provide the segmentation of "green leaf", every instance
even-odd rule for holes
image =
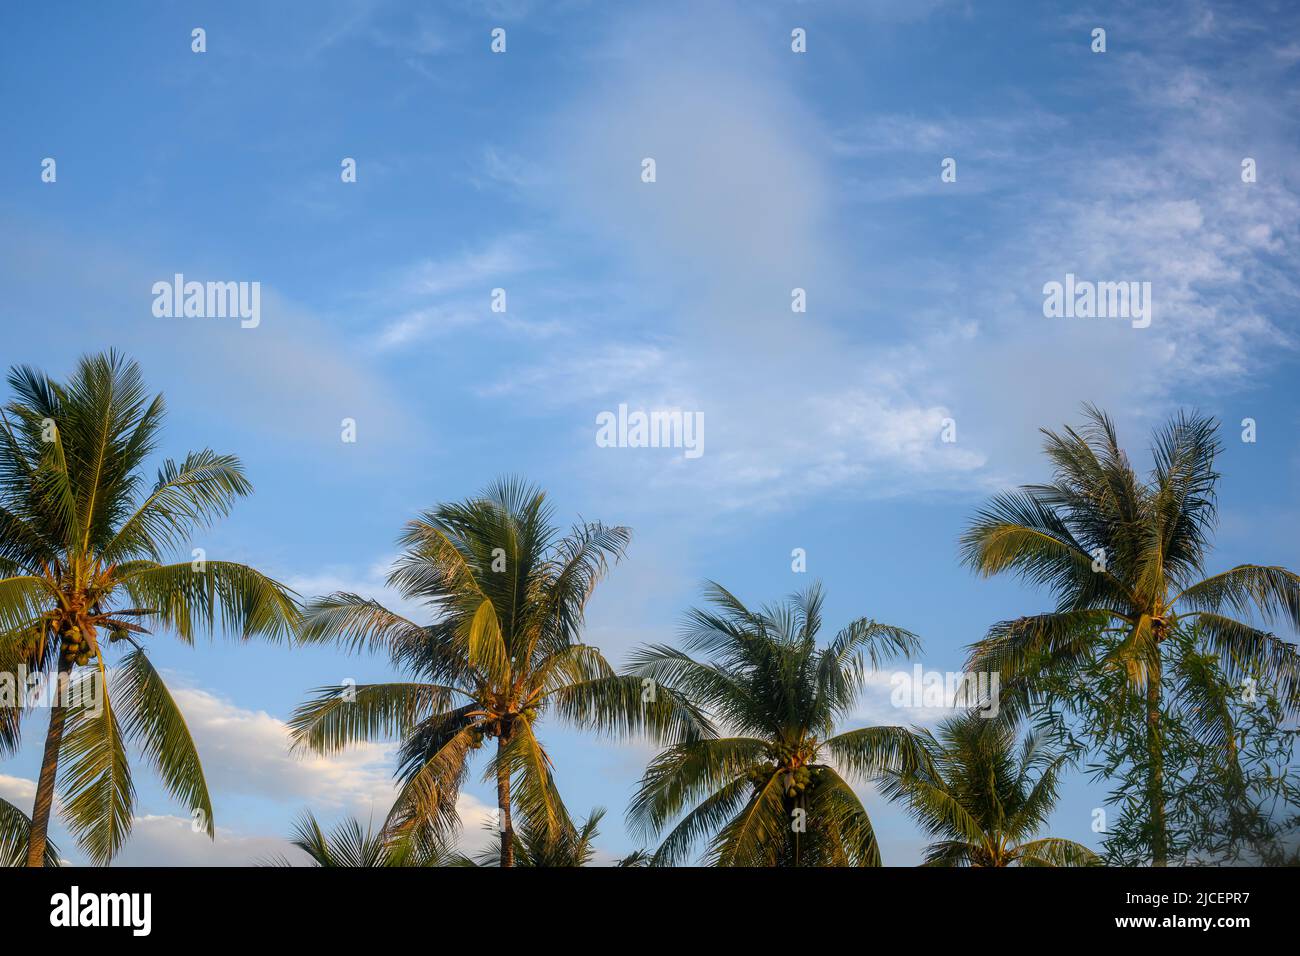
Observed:
[[[12,804],[0,797],[0,867],[21,867],[26,865],[31,822],[28,816]],[[43,866],[56,867],[60,865],[59,851],[52,841],[47,840]]]
[[[69,707],[62,749],[62,812],[74,837],[96,864],[106,865],[122,846],[131,829],[135,794],[121,731],[108,692],[94,692],[85,682],[105,679],[102,667],[78,676],[72,697],[81,701]]]
[[[174,629],[187,642],[200,633],[211,634],[219,630],[244,639],[260,636],[276,641],[289,638],[298,628],[299,613],[293,592],[251,567],[231,562],[207,560],[198,565],[187,563],[141,567],[123,579],[123,585],[136,606],[153,609],[162,623]]]
[[[211,801],[197,750],[183,716],[161,678],[141,649],[135,649],[126,656],[115,673],[117,705],[123,714],[127,738],[138,744],[146,757],[156,769],[170,793],[193,815],[197,811],[208,835],[215,839],[215,826]]]
[[[457,692],[452,688],[420,683],[391,683],[317,688],[314,699],[297,708],[289,722],[294,748],[305,747],[325,755],[337,753],[350,744],[368,741],[390,739],[408,734],[417,725],[437,710],[448,707]]]

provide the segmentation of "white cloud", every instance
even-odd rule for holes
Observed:
[[[454,309],[432,307],[415,309],[405,313],[387,323],[374,341],[378,350],[392,349],[416,340],[427,334],[445,332],[474,325],[483,321],[486,308],[475,311],[463,308]]]
[[[373,296],[385,316],[397,315],[380,320],[380,329],[370,342],[375,351],[384,352],[429,337],[473,327],[544,338],[567,330],[564,322],[530,316],[528,305],[520,310],[519,283],[547,264],[531,238],[520,234],[508,234],[448,257],[424,259],[404,269],[390,287]],[[505,312],[492,312],[493,289],[506,291]],[[535,299],[530,312],[535,316],[542,310]]]
[[[1028,141],[1036,146],[1043,146],[1046,140],[1067,126],[1064,119],[1030,105],[1008,114],[979,116],[888,114],[869,115],[835,132],[830,146],[839,155],[851,158],[876,155],[922,154],[932,159],[925,167],[930,179],[938,180],[938,160],[945,156],[1006,162],[1014,161],[1024,153]]]
[[[668,384],[666,380],[671,374],[666,351],[658,346],[614,343],[574,353],[566,350],[541,363],[516,369],[479,389],[482,396],[525,396],[530,402],[539,400],[550,405],[565,404],[578,400],[607,398],[618,390],[635,391],[654,389],[660,397],[659,404],[667,403],[671,395],[681,387]]]
[[[217,834],[215,843],[202,833],[194,833],[188,816],[142,815],[135,822],[132,837],[117,862],[123,865],[247,865],[279,854],[303,863],[302,854],[288,846],[289,821],[304,809],[312,811],[327,829],[344,816],[354,816],[364,825],[381,826],[396,795],[392,746],[380,743],[354,744],[339,754],[327,757],[291,751],[288,724],[264,711],[245,709],[207,690],[173,686],[173,694],[186,719],[202,759],[216,814]],[[247,826],[223,813],[223,805],[239,797],[263,798],[278,807],[285,822],[283,834],[248,833]],[[463,827],[458,845],[468,853],[486,844],[483,822],[491,818],[492,810],[470,793],[462,793],[457,801]],[[0,777],[0,788],[22,789]]]
[[[583,231],[630,270],[653,298],[653,310],[672,317],[636,339],[617,318],[591,330],[599,340],[580,349],[564,346],[504,371],[479,394],[521,400],[524,407],[569,410],[573,437],[605,481],[699,492],[713,504],[738,508],[776,503],[803,493],[870,480],[874,493],[886,494],[924,474],[930,487],[970,483],[985,459],[975,446],[941,447],[938,436],[946,410],[941,383],[898,379],[889,348],[867,355],[833,325],[857,304],[845,299],[840,276],[850,272],[834,222],[835,182],[825,158],[832,140],[781,80],[764,37],[725,8],[709,8],[702,24],[646,14],[624,18],[603,44],[605,83],[554,118],[548,146],[532,151],[545,170],[534,199],[551,212],[561,227]],[[705,413],[707,439],[704,458],[683,465],[680,456],[593,448],[595,415],[625,402],[632,408],[677,408]],[[791,289],[808,289],[809,312],[791,313]],[[648,155],[657,161],[657,182],[642,183],[639,163]],[[723,49],[707,40],[720,32],[730,37]],[[636,310],[612,301],[605,313]]]
[[[535,163],[507,150],[494,146],[486,146],[483,151],[480,167],[481,177],[519,191],[525,191],[542,185],[539,168]],[[473,181],[478,185],[482,182],[476,177]]]
[[[526,239],[518,234],[495,238],[485,245],[448,258],[424,260],[410,269],[404,283],[406,291],[419,295],[438,296],[472,287],[486,284],[485,295],[494,280],[526,271],[536,267],[537,263]]]
[[[367,817],[372,813],[382,816],[391,805],[396,791],[392,776],[391,746],[379,743],[357,744],[329,757],[292,751],[288,724],[264,711],[245,709],[207,690],[183,687],[172,691],[194,737],[211,790],[222,794],[259,796],[286,803],[299,803],[324,810],[335,808]]]
[[[4,774],[0,774],[0,797],[17,806],[25,812],[30,814],[31,807],[35,797],[36,787],[36,781]]]
[[[267,863],[276,857],[301,858],[303,854],[291,846],[285,836],[247,834],[235,829],[218,826],[214,840],[203,832],[195,832],[189,818],[169,815],[145,815],[134,818],[130,838],[114,861],[114,866],[247,866]]]

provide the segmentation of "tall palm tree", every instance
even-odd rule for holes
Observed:
[[[136,743],[173,795],[214,835],[212,809],[199,758],[181,712],[148,657],[145,638],[153,627],[169,630],[186,643],[218,627],[240,636],[287,637],[295,624],[296,606],[290,592],[259,572],[242,564],[202,559],[164,564],[165,556],[228,511],[235,499],[252,491],[237,458],[205,450],[162,463],[155,482],[147,484],[142,467],[155,449],[165,406],[161,394],[149,399],[137,364],[112,353],[83,358],[68,382],[57,382],[30,367],[13,368],[7,379],[16,397],[0,413],[0,673],[37,674],[53,684],[53,697],[28,840],[27,865],[38,866],[47,858],[47,831],[61,757],[69,761],[63,772],[62,811],[73,834],[95,863],[108,863],[131,829],[134,792],[125,743]],[[34,706],[27,698],[0,709],[0,752],[18,749],[22,720]],[[114,650],[122,652],[110,670],[107,659]]]
[[[652,838],[691,807],[660,844],[653,861],[658,866],[687,861],[695,844],[708,835],[707,861],[722,866],[833,865],[880,866],[879,850],[869,816],[840,771],[863,778],[910,766],[917,753],[912,734],[901,726],[870,727],[836,733],[836,727],[854,709],[867,675],[866,658],[875,669],[885,658],[919,652],[919,638],[905,630],[863,618],[848,624],[825,648],[817,645],[824,596],[818,584],[780,604],[754,612],[719,584],[709,583],[705,594],[717,610],[691,609],[684,630],[686,650],[655,644],[633,654],[631,672],[680,698],[716,721],[723,736],[686,739],[660,753],[647,768],[628,813],[629,823]]]
[[[1146,803],[1150,818],[1152,863],[1166,865],[1168,848],[1160,725],[1162,678],[1167,666],[1192,666],[1193,660],[1165,658],[1172,637],[1194,627],[1231,679],[1256,678],[1277,686],[1290,715],[1300,706],[1300,667],[1294,647],[1262,628],[1280,618],[1300,628],[1300,576],[1281,566],[1242,565],[1207,577],[1205,563],[1217,511],[1214,460],[1220,449],[1214,420],[1181,413],[1153,435],[1153,469],[1143,480],[1119,445],[1113,421],[1094,406],[1085,406],[1086,426],[1059,434],[1044,429],[1046,453],[1054,466],[1053,482],[998,495],[979,513],[962,538],[963,561],[985,577],[1008,571],[1054,592],[1055,610],[999,623],[972,650],[969,666],[975,671],[999,671],[1007,699],[1002,710],[1013,718],[1027,707],[1041,678],[1079,673],[1092,666],[1120,669],[1130,692],[1143,696],[1147,746]],[[1224,733],[1225,712],[1218,708],[1201,708],[1201,732],[1232,747],[1233,733]]]
[[[549,757],[535,730],[548,710],[581,726],[626,734],[643,729],[676,737],[702,732],[703,720],[665,695],[646,703],[639,680],[618,676],[596,648],[578,642],[586,605],[612,560],[621,559],[629,539],[628,529],[584,521],[562,536],[552,523],[544,492],[515,480],[503,480],[464,503],[442,505],[409,523],[399,542],[405,547],[388,580],[406,599],[426,602],[435,620],[423,627],[359,595],[340,592],[312,601],[304,612],[302,639],[386,651],[394,664],[411,675],[409,682],[322,688],[294,713],[291,724],[296,746],[328,754],[361,740],[402,738],[398,768],[401,790],[384,828],[391,837],[443,844],[458,824],[455,803],[475,752],[488,742],[496,742],[484,776],[496,784],[503,867],[514,865],[514,813],[533,829],[557,832],[571,825],[556,786]]]
[[[931,866],[977,866],[981,867],[1095,865],[1099,859],[1084,845],[1058,838],[1034,838],[1044,825],[1057,799],[1058,778],[1069,757],[1044,747],[1042,735],[1030,734],[1016,756],[1014,727],[1006,722],[989,720],[973,712],[941,721],[937,738],[928,730],[918,734],[925,757],[911,773],[891,772],[882,791],[887,798],[905,803],[920,826],[932,837],[943,837],[928,848],[925,863]]]

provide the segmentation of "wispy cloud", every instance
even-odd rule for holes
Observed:
[[[477,327],[485,331],[496,330],[533,337],[545,337],[565,331],[566,323],[538,315],[537,307],[521,306],[520,283],[547,265],[533,238],[520,234],[509,234],[449,257],[424,259],[404,269],[393,282],[375,295],[386,315],[397,315],[380,320],[380,330],[371,340],[372,347],[381,352],[454,331]],[[493,299],[496,288],[504,294],[504,311],[493,311]]]

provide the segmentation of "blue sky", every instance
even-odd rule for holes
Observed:
[[[1042,608],[1049,599],[1008,581],[978,581],[956,563],[956,537],[989,492],[1045,476],[1036,429],[1076,421],[1083,400],[1107,407],[1140,458],[1151,426],[1179,408],[1199,408],[1225,421],[1221,521],[1211,570],[1246,561],[1297,565],[1296,261],[1300,227],[1297,137],[1300,17],[1288,5],[899,3],[374,3],[9,4],[0,16],[0,360],[66,373],[80,353],[115,346],[137,358],[170,405],[165,454],[206,446],[241,455],[258,492],[200,543],[210,555],[250,561],[310,595],[345,587],[389,598],[382,581],[401,524],[422,508],[471,494],[499,474],[520,473],[551,490],[558,513],[631,525],[635,543],[592,603],[587,637],[617,661],[637,642],[669,640],[707,577],[760,604],[820,578],[828,592],[828,626],[865,614],[921,634],[926,668],[953,671],[990,622]],[[381,819],[390,797],[391,748],[375,744],[330,761],[285,755],[283,720],[315,685],[388,676],[383,660],[220,642],[193,650],[159,639],[154,650],[190,717],[213,788],[219,839],[208,844],[140,768],[140,822],[120,862],[241,863],[278,851],[297,811]],[[552,723],[545,731],[570,808],[608,807],[600,847],[611,856],[637,845],[621,818],[649,746],[597,742]],[[1098,281],[1151,281],[1156,311],[1149,329],[1110,319],[1045,319],[1041,287],[1070,273]],[[620,405],[702,411],[706,452],[596,447],[595,417]],[[262,322],[153,317],[151,285],[180,272],[192,279],[262,283]],[[904,815],[864,790],[888,863],[916,863],[922,840]],[[1074,777],[1052,824],[1055,834],[1085,841],[1102,790]],[[0,794],[29,803],[41,733],[33,724],[24,753],[0,766]],[[878,723],[933,719],[890,708],[885,680],[855,718]],[[476,783],[465,801],[468,839],[488,791]],[[807,574],[791,573],[791,549],[807,550]],[[792,288],[807,290],[807,313],[790,312]],[[357,160],[357,183],[340,181],[343,157]],[[341,419],[356,419],[357,443],[340,441]],[[1244,417],[1257,420],[1257,442],[1238,440]],[[506,289],[507,312],[490,311],[491,289]],[[807,53],[790,51],[793,28],[807,30]],[[943,158],[957,160],[957,182],[940,182]],[[207,30],[207,53],[191,52],[193,28]],[[1106,53],[1089,50],[1094,27],[1107,30]],[[506,53],[489,51],[494,27],[506,29]],[[43,158],[57,160],[57,182],[41,182]],[[643,158],[656,159],[656,182],[641,182]],[[1241,181],[1244,157],[1256,160],[1257,182]],[[940,441],[944,418],[956,421],[957,442]]]

